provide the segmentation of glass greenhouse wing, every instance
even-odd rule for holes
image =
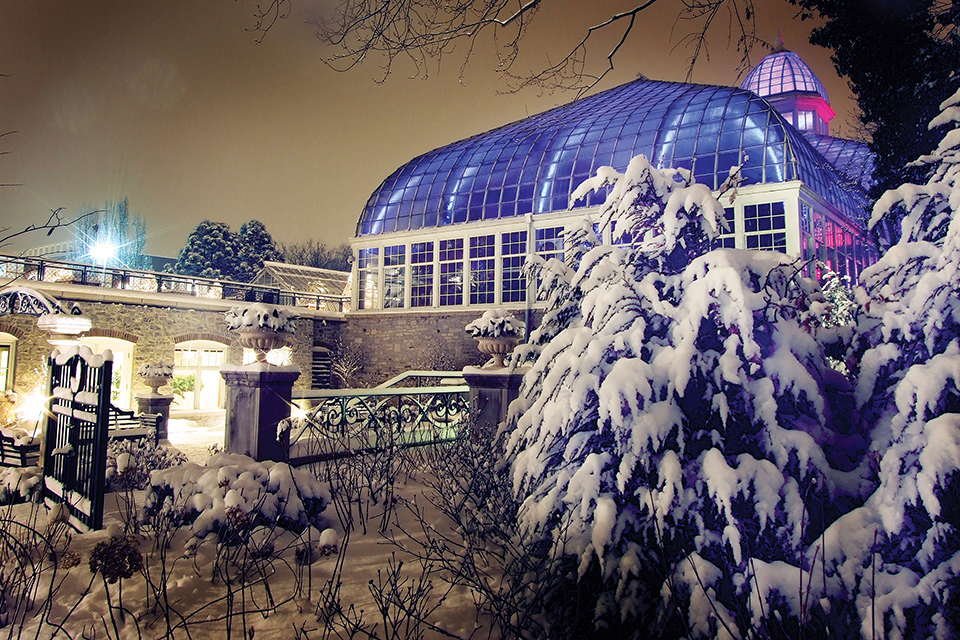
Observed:
[[[357,236],[442,227],[461,223],[500,219],[567,209],[569,196],[576,186],[606,164],[623,171],[632,157],[644,153],[657,167],[683,167],[691,170],[697,181],[716,189],[727,177],[729,169],[742,161],[745,184],[801,180],[848,218],[856,219],[863,208],[863,193],[844,184],[824,159],[774,108],[751,92],[737,88],[654,81],[641,79],[420,155],[393,172],[371,196],[358,223]],[[583,207],[600,204],[606,194],[595,192],[572,206]]]

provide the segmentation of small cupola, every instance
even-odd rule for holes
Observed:
[[[786,49],[783,40],[778,36],[772,52],[763,58],[755,68],[746,76],[740,87],[751,91],[767,100],[789,122],[800,131],[810,131],[829,136],[829,123],[835,115],[823,84],[810,68],[797,54]]]

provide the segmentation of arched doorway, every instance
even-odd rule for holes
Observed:
[[[176,396],[172,409],[186,412],[215,410],[224,408],[225,388],[223,379],[220,375],[220,367],[225,362],[227,345],[210,340],[189,340],[175,344],[173,386]]]

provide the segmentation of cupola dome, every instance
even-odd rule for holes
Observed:
[[[795,92],[806,93],[816,93],[829,104],[829,99],[823,84],[806,63],[795,52],[780,50],[765,56],[760,62],[747,76],[741,84],[741,88],[749,90],[764,98],[775,97],[783,94]]]
[[[779,37],[773,52],[764,57],[760,62],[747,76],[741,84],[741,88],[748,90],[765,99],[789,122],[800,131],[829,135],[829,123],[835,115],[823,84],[806,63],[795,53],[785,49]]]

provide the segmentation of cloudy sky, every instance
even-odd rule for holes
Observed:
[[[400,66],[381,84],[377,64],[364,64],[347,73],[337,73],[323,63],[326,50],[305,18],[328,0],[292,0],[292,12],[258,44],[252,28],[255,1],[209,0],[0,0],[0,91],[0,132],[17,132],[0,138],[0,183],[18,183],[22,186],[0,188],[0,226],[16,230],[45,219],[54,208],[69,214],[128,196],[131,210],[146,219],[149,252],[174,257],[191,230],[203,219],[226,222],[235,230],[248,219],[261,219],[277,241],[295,242],[310,238],[334,244],[349,240],[367,198],[387,175],[417,154],[573,100],[574,94],[504,93],[508,86],[496,71],[493,45],[481,47],[461,75],[461,57],[454,53],[424,79],[409,79],[412,69]],[[690,51],[681,42],[697,25],[677,20],[680,0],[661,0],[641,18],[634,35],[598,91],[628,81],[640,73],[654,79],[683,80]],[[587,27],[616,10],[634,6],[630,1],[551,0],[536,17],[515,71],[534,68],[577,42]],[[757,36],[773,42],[779,28],[789,48],[799,53],[825,83],[837,116],[832,130],[851,135],[852,103],[845,81],[836,76],[827,52],[807,44],[812,22],[800,22],[787,0],[757,0]],[[700,58],[693,81],[737,85],[737,53],[727,41],[727,22],[720,19],[710,33],[709,59]],[[58,233],[49,239],[37,236],[0,249],[6,253],[70,236]],[[755,63],[765,53],[759,46],[751,54]]]

